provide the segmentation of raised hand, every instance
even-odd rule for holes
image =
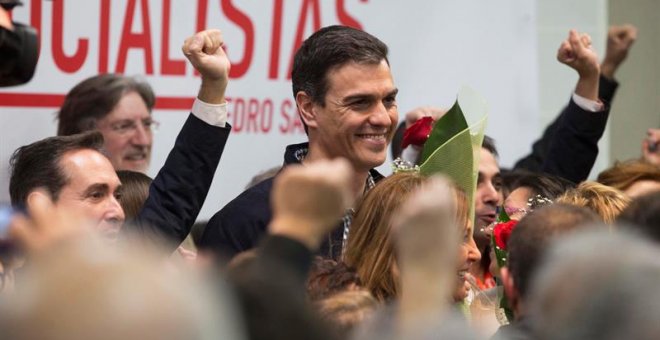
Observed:
[[[456,222],[456,203],[453,188],[449,180],[442,177],[433,177],[419,189],[411,194],[394,216],[392,226],[397,248],[397,258],[401,273],[400,330],[404,338],[416,338],[415,334],[422,320],[432,324],[441,316],[451,300],[451,293],[455,286],[457,256],[460,239]]]
[[[660,166],[660,129],[648,129],[647,134],[647,138],[644,139],[642,143],[642,154],[643,158],[648,162],[657,166]]]
[[[597,54],[591,47],[591,38],[586,34],[580,34],[574,30],[570,30],[568,39],[563,41],[557,53],[557,60],[576,70],[579,75],[579,79],[574,93],[589,100],[597,101],[599,85],[600,67]]]
[[[586,34],[580,34],[574,30],[570,30],[568,39],[563,41],[557,53],[557,60],[567,65],[576,70],[581,77],[598,76],[600,71],[597,53],[592,49],[590,36]]]
[[[336,226],[348,207],[352,204],[350,166],[346,160],[338,159],[337,160],[312,162],[303,166],[288,166],[276,177],[271,196],[271,204],[273,208],[273,218],[269,227],[270,233],[289,237],[300,241],[311,249],[317,249],[324,237]]]
[[[632,46],[637,38],[637,28],[629,24],[618,26],[611,26],[608,31],[607,42],[607,47],[605,57],[601,65],[601,71],[604,76],[609,78],[613,78],[616,71],[626,58]]]
[[[29,199],[29,217],[21,216],[17,216],[12,220],[9,231],[10,238],[24,249],[31,254],[39,253],[47,250],[59,243],[90,233],[93,229],[78,211],[62,208],[56,208],[48,193],[37,191],[30,194]]]
[[[222,47],[224,43],[223,37],[221,31],[214,29],[199,32],[185,40],[181,50],[197,71],[201,74],[202,80],[202,86],[198,97],[205,102],[215,104],[223,103],[225,100],[224,96],[228,82],[228,78],[231,65],[229,60]]]

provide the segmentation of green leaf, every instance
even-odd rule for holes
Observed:
[[[450,110],[436,122],[430,134],[428,139],[425,143],[422,152],[420,164],[423,164],[434,151],[462,131],[468,128],[468,125],[457,100]]]
[[[500,208],[500,211],[497,217],[497,218],[496,222],[499,223],[509,222],[511,219],[507,213],[505,208],[503,204]]]

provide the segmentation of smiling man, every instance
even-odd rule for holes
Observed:
[[[322,159],[346,158],[352,166],[352,187],[355,198],[360,197],[382,177],[373,168],[385,163],[387,148],[397,124],[398,116],[396,101],[397,89],[394,84],[387,56],[388,50],[386,45],[375,37],[365,32],[344,26],[329,26],[316,32],[305,41],[295,55],[292,73],[293,94],[310,142],[287,146],[284,158],[284,165],[297,163],[308,164]],[[221,210],[209,221],[202,239],[202,247],[228,257],[237,253],[254,247],[265,232],[272,215],[269,198],[273,182],[271,178],[245,191]],[[349,230],[353,213],[349,210],[342,220],[322,245],[320,253],[326,257],[339,258]]]
[[[117,74],[104,74],[91,77],[76,85],[67,95],[58,115],[58,135],[62,136],[75,134],[96,129],[102,133],[105,141],[104,147],[113,166],[117,170],[128,170],[142,172],[146,172],[149,168],[153,138],[152,131],[157,125],[150,114],[155,102],[154,94],[150,86],[133,78]]]
[[[101,134],[92,132],[82,134],[48,138],[19,148],[11,159],[12,173],[10,184],[10,195],[13,206],[29,208],[36,196],[47,194],[52,200],[56,208],[65,210],[74,215],[79,215],[90,223],[104,236],[110,239],[115,239],[125,217],[118,200],[121,184],[109,160],[101,153],[103,142]]]

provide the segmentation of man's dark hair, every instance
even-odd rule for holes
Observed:
[[[361,64],[377,64],[384,60],[389,64],[387,57],[388,53],[388,48],[382,41],[370,34],[360,30],[345,26],[335,25],[320,29],[305,40],[294,56],[292,71],[292,86],[294,99],[298,92],[302,91],[309,95],[314,103],[325,106],[325,96],[328,90],[327,75],[330,70],[350,62],[355,62]]]
[[[147,83],[138,81],[134,78],[116,74],[103,74],[88,78],[75,86],[66,96],[63,104],[58,114],[58,124],[57,135],[62,136],[75,134],[95,129],[97,121],[110,113],[123,96],[131,92],[138,92],[150,112],[155,104],[155,96],[152,89]]]
[[[482,148],[486,149],[488,151],[492,154],[497,158],[499,156],[495,143],[494,139],[484,134],[484,138],[482,142]]]
[[[508,269],[512,276],[517,290],[521,297],[526,297],[533,277],[542,261],[544,254],[549,247],[552,241],[560,235],[564,235],[587,225],[603,221],[596,214],[585,208],[571,205],[557,203],[534,210],[521,219],[513,231],[507,243],[508,257]]]
[[[523,186],[531,190],[533,196],[540,195],[546,198],[553,200],[561,195],[568,190],[576,187],[576,184],[561,177],[543,173],[537,173],[524,170],[516,170],[511,172],[511,175],[516,177],[512,181],[510,190],[512,191]]]
[[[12,206],[26,206],[28,195],[37,188],[43,188],[49,193],[54,201],[58,200],[59,193],[69,180],[61,167],[60,160],[65,153],[83,149],[90,149],[102,152],[103,138],[100,132],[93,131],[70,136],[62,136],[50,137],[19,148],[14,152],[10,160],[10,182],[9,189]]]
[[[635,198],[617,218],[617,223],[619,223],[626,227],[642,232],[644,236],[649,237],[656,243],[660,243],[660,191],[657,191]]]

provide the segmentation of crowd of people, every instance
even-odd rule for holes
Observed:
[[[461,156],[475,163],[474,185],[465,186],[445,172],[419,172],[420,145],[404,145],[406,130],[425,117],[441,128],[448,109],[424,107],[410,111],[400,125],[396,98],[398,90],[392,77],[387,45],[372,34],[344,26],[327,26],[305,40],[294,56],[291,79],[294,97],[308,142],[286,146],[283,167],[268,171],[203,225],[195,223],[214,177],[230,132],[225,95],[230,67],[220,30],[201,31],[185,40],[181,51],[202,77],[198,95],[164,165],[153,179],[143,174],[150,162],[153,129],[159,124],[150,115],[156,99],[150,85],[120,74],[101,74],[85,80],[71,89],[58,113],[57,135],[18,148],[11,157],[10,196],[15,213],[0,246],[0,333],[4,339],[439,339],[655,339],[660,332],[660,297],[652,286],[660,277],[660,129],[651,126],[640,153],[601,172],[595,181],[588,181],[618,84],[614,77],[636,39],[636,28],[629,25],[611,27],[604,59],[600,60],[588,35],[572,30],[558,48],[557,60],[578,72],[578,81],[567,105],[512,169],[500,169],[495,141],[487,136]],[[398,159],[393,175],[385,176],[374,169],[385,162],[389,151]]]

